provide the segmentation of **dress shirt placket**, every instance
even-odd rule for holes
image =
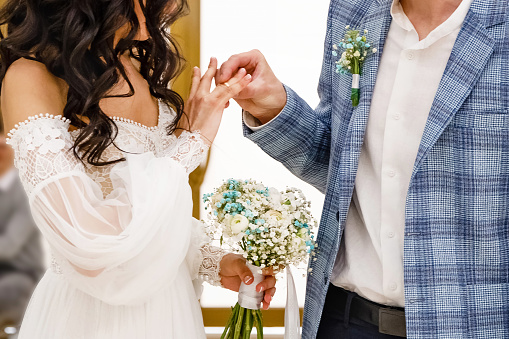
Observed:
[[[381,226],[380,236],[383,272],[383,286],[384,294],[388,299],[396,301],[400,304],[404,302],[401,298],[404,286],[403,277],[401,273],[401,268],[403,260],[403,249],[402,245],[404,239],[405,215],[401,208],[404,204],[405,193],[407,189],[405,185],[409,172],[405,162],[400,161],[406,157],[405,150],[414,149],[415,142],[419,143],[420,137],[415,140],[409,140],[412,136],[405,121],[408,117],[408,99],[412,97],[414,90],[415,76],[418,71],[417,64],[418,52],[406,47],[415,45],[418,40],[416,32],[403,27],[400,31],[403,48],[401,52],[392,92],[385,120],[385,128],[383,142],[383,150],[381,176]]]

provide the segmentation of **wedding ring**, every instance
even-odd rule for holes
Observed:
[[[230,88],[230,84],[227,82],[225,82],[224,85],[228,88]]]

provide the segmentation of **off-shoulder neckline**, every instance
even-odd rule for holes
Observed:
[[[143,124],[130,119],[116,116],[109,116],[113,121],[118,122],[122,122],[139,127],[140,127],[147,130],[151,132],[153,132],[157,130],[161,127],[161,120],[162,112],[164,109],[162,101],[158,98],[158,111],[157,124],[154,126],[147,126]]]
[[[125,123],[145,130],[150,132],[154,132],[159,130],[162,126],[162,117],[166,109],[171,109],[163,103],[159,98],[158,100],[158,121],[156,126],[150,127],[134,121],[130,119],[112,116],[109,117],[116,122]],[[48,119],[60,121],[70,126],[70,120],[66,118],[61,115],[50,115],[49,113],[41,114],[43,113],[28,117],[25,121],[19,122],[7,135],[8,139],[11,139],[14,134],[18,130],[23,126],[33,121],[44,119]],[[67,132],[72,133],[80,130],[77,129]]]

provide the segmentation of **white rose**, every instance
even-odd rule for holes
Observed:
[[[282,197],[280,192],[276,189],[271,187],[270,189],[269,187],[269,193],[270,197],[272,200],[274,204],[280,205],[281,203]]]
[[[293,239],[292,238],[293,246],[291,246],[297,249],[305,247],[306,245],[305,241],[299,237],[297,237]]]
[[[278,221],[282,220],[283,217],[281,212],[273,210],[271,210],[265,213],[265,216],[268,220],[268,218],[275,217]]]
[[[237,214],[237,215],[230,219],[230,227],[232,234],[236,235],[246,231],[249,225],[249,220],[244,216],[240,214]]]
[[[361,52],[357,51],[353,54],[355,57],[360,57],[360,53]]]

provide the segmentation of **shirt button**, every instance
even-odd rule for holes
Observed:
[[[395,291],[397,288],[397,284],[394,282],[389,285],[390,290]]]
[[[413,60],[415,57],[415,53],[412,51],[408,51],[407,54],[407,59],[409,60]]]
[[[395,177],[396,174],[395,171],[391,170],[388,172],[388,176],[391,177]]]
[[[395,120],[399,120],[401,118],[400,114],[397,113],[393,115],[393,119]]]
[[[387,235],[389,238],[393,238],[395,235],[395,233],[393,232],[388,232]]]

